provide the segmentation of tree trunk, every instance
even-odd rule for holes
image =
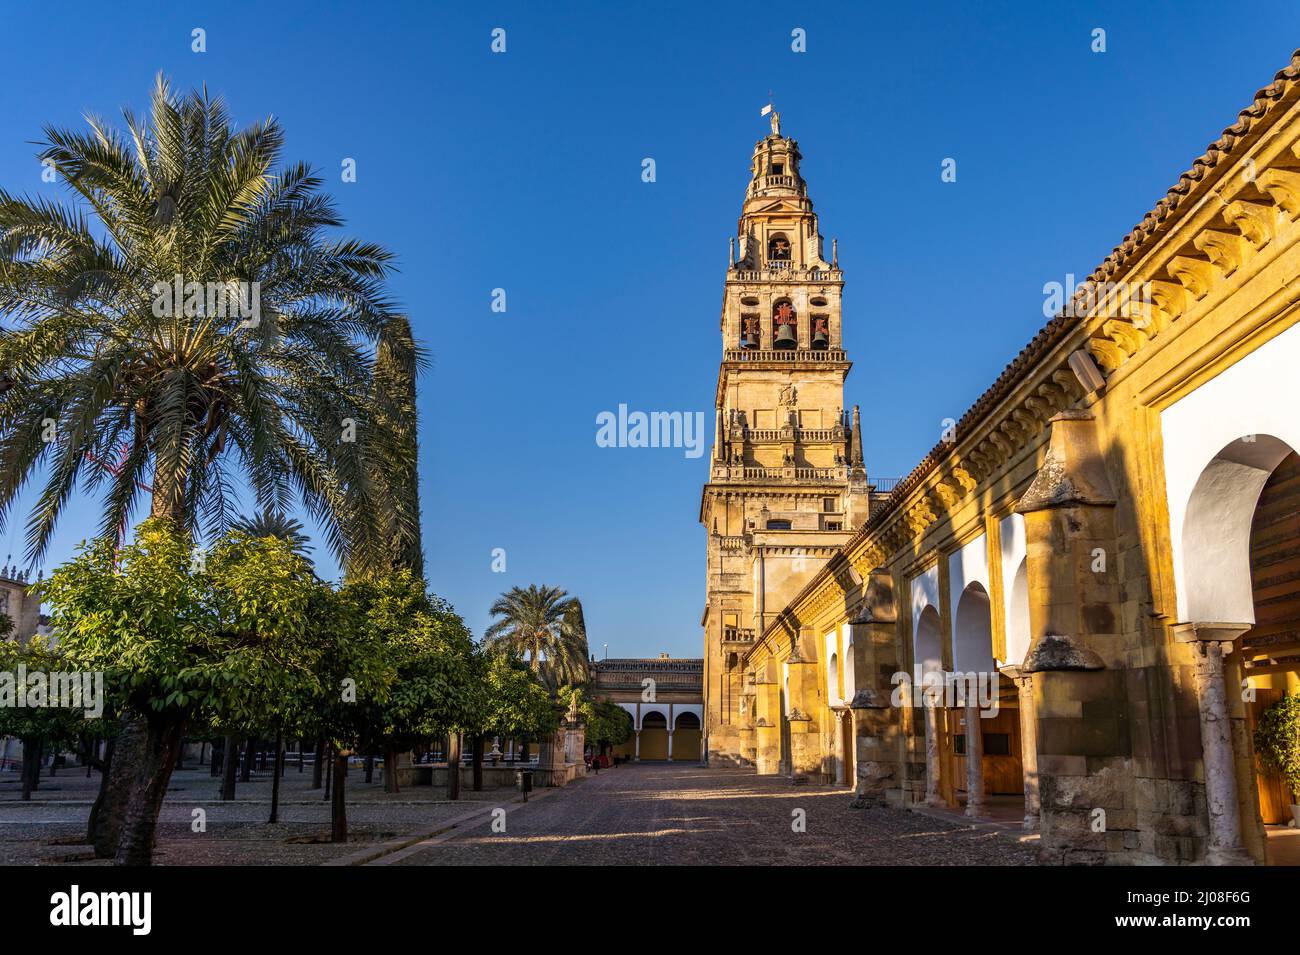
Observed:
[[[325,774],[325,784],[323,797],[324,801],[329,801],[331,797],[332,787],[332,781],[335,769],[335,749],[332,742],[328,749],[327,764]]]
[[[316,741],[315,752],[315,756],[313,768],[313,776],[312,789],[319,789],[323,786],[324,757],[325,743],[323,738],[318,737]]]
[[[252,737],[248,737],[245,742],[243,764],[240,776],[240,781],[246,783],[250,781],[252,766],[256,751],[256,740]]]
[[[366,755],[364,768],[365,774],[364,781],[368,784],[373,783],[373,777],[375,758],[373,754]]]
[[[183,738],[184,719],[172,714],[152,716],[147,723],[147,734],[141,754],[140,771],[133,785],[122,823],[121,839],[115,858],[115,866],[146,866],[151,864],[158,817]]]
[[[205,759],[207,752],[207,748],[208,744],[207,740],[202,740],[198,762],[199,767],[206,764]]]
[[[472,739],[472,789],[476,792],[483,790],[483,765],[485,737],[481,734],[473,734]]]
[[[212,751],[212,756],[210,764],[210,776],[215,777],[219,775],[223,764],[224,754],[224,748],[219,751],[214,740]],[[226,742],[223,741],[223,748]]]
[[[101,781],[95,801],[92,806],[88,819],[86,841],[91,844],[95,842],[98,818],[108,793],[110,773],[113,762],[116,739],[111,737],[105,742],[103,758],[100,762]]]
[[[114,750],[106,775],[102,795],[96,810],[92,812],[93,828],[89,836],[99,858],[113,858],[117,853],[121,838],[122,827],[135,778],[141,769],[148,731],[144,718],[125,714],[119,720],[118,735],[114,743]]]
[[[399,792],[399,785],[396,771],[397,767],[398,751],[395,745],[391,742],[386,745],[385,754],[384,785],[386,793],[395,794]]]
[[[304,770],[305,760],[304,740],[300,739],[298,741],[298,772],[303,774]]]
[[[334,757],[334,783],[331,804],[331,842],[346,842],[348,837],[345,799],[347,772],[347,758],[345,752],[339,752]]]
[[[459,732],[451,732],[448,737],[448,756],[447,799],[452,800],[458,800],[460,796],[460,773],[461,751],[461,738]]]
[[[225,737],[223,763],[223,787],[221,797],[223,801],[234,800],[236,791],[236,781],[238,766],[238,744],[237,739],[233,734],[229,734]]]
[[[278,822],[278,813],[281,777],[283,770],[284,758],[282,732],[277,732],[275,742],[275,769],[272,782],[271,809],[269,823],[273,824]]]
[[[522,738],[519,759],[520,762],[528,763],[529,757],[529,745],[530,741],[529,736],[525,734]]]
[[[39,772],[40,747],[38,741],[31,737],[25,737],[21,739],[23,746],[22,782],[21,799],[25,801],[31,800],[31,793],[35,786],[35,781]]]

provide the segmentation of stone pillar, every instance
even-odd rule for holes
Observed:
[[[667,729],[667,762],[673,762],[673,729]]]
[[[811,778],[818,782],[823,782],[823,752],[818,715],[823,701],[816,659],[816,640],[812,630],[801,630],[792,643],[791,655],[786,662],[789,681],[789,705],[790,761],[788,769],[792,779],[801,780]]]
[[[1085,411],[1066,411],[1052,417],[1049,447],[1041,468],[1016,508],[1025,518],[1031,645],[1020,672],[1032,677],[1041,800],[1039,857],[1044,863],[1101,864],[1124,856],[1135,817],[1132,802],[1135,787],[1125,674],[1127,663],[1116,610],[1120,603],[1114,493],[1097,442],[1093,417]]]
[[[755,763],[757,773],[761,775],[778,774],[781,756],[780,736],[782,715],[780,711],[780,687],[775,674],[776,668],[774,660],[767,660],[755,676],[755,707],[757,715],[755,722]]]
[[[852,721],[854,777],[850,782],[855,788],[854,807],[873,805],[903,805],[907,758],[907,737],[904,731],[903,716],[910,709],[894,705],[895,675],[899,669],[897,650],[897,618],[892,578],[886,573],[865,573],[862,598],[850,621],[851,652],[841,664],[846,674],[852,673],[855,692],[849,704]]]
[[[1254,861],[1243,845],[1234,752],[1231,736],[1229,708],[1223,670],[1223,657],[1231,653],[1234,640],[1250,628],[1250,624],[1186,624],[1175,626],[1175,636],[1182,641],[1195,642],[1196,659],[1195,670],[1209,829],[1207,863],[1214,865],[1253,865]]]
[[[834,784],[838,786],[848,786],[847,769],[848,755],[845,745],[844,725],[847,721],[851,724],[851,715],[846,709],[835,709],[833,713],[832,725],[835,733],[834,749],[836,762],[834,777]]]
[[[640,762],[640,739],[641,731],[639,730],[635,730],[634,756],[634,762]]]
[[[566,758],[566,722],[561,715],[558,728],[555,732],[543,737],[539,742],[538,763],[534,778],[537,786],[563,786],[567,784],[570,774]],[[567,708],[559,705],[557,713],[564,714]]]
[[[982,762],[983,750],[980,708],[978,703],[968,702],[964,708],[966,761],[967,765],[967,795],[965,815],[971,817],[982,816],[985,807],[984,798],[985,794]]]
[[[1037,724],[1033,696],[1033,681],[1030,675],[1021,673],[1018,666],[1001,667],[1001,672],[1014,683],[1017,689],[1019,708],[1019,723],[1021,735],[1021,756],[1024,798],[1023,830],[1029,832],[1037,829],[1039,824],[1040,802],[1037,762]]]
[[[922,703],[925,725],[925,748],[926,770],[925,805],[933,807],[946,806],[945,801],[940,793],[941,767],[938,726],[938,706],[927,700]]]

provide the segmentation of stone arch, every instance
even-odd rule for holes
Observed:
[[[919,614],[913,642],[914,664],[920,667],[922,673],[942,670],[942,643],[941,622],[937,609],[932,605],[927,605]]]
[[[981,583],[973,582],[966,587],[957,603],[953,629],[953,665],[955,670],[963,671],[992,672],[995,668],[992,652],[992,635],[989,594]]]
[[[1250,543],[1252,522],[1261,491],[1278,464],[1294,450],[1287,442],[1270,434],[1248,435],[1227,444],[1204,466],[1191,491],[1182,523],[1181,541],[1174,541],[1181,554],[1182,586],[1178,595],[1180,615],[1188,623],[1255,623],[1254,598],[1250,569]]]

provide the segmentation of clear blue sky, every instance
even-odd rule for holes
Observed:
[[[1210,2],[1070,4],[822,4],[809,12],[790,4],[126,4],[6,5],[0,37],[0,182],[10,190],[42,191],[33,145],[45,122],[75,126],[84,112],[117,117],[123,105],[143,110],[154,73],[225,93],[240,124],[274,113],[288,129],[288,158],[309,160],[325,173],[353,234],[388,244],[401,258],[394,289],[435,358],[420,393],[424,524],[430,583],[481,633],[492,597],[511,585],[546,581],[582,596],[595,653],[700,655],[705,535],[696,518],[708,458],[687,459],[680,450],[597,448],[595,415],[617,409],[704,411],[709,424],[720,349],[718,323],[725,263],[769,89],[804,154],[803,168],[828,241],[837,236],[847,282],[843,334],[853,361],[846,404],[862,404],[868,469],[876,476],[905,475],[1042,325],[1043,283],[1089,272],[1289,58],[1300,37],[1300,8],[1279,4],[1264,21]],[[96,520],[96,502],[81,498],[65,523],[45,567],[65,559]],[[490,30],[506,29],[507,53],[490,53]],[[343,157],[357,160],[357,183],[339,182]],[[507,290],[507,313],[489,311],[492,288]],[[939,181],[943,158],[957,159],[957,183]],[[191,29],[206,29],[207,53],[191,53]],[[1107,30],[1107,52],[1090,52],[1092,28]],[[656,159],[657,183],[641,182],[642,158]],[[807,53],[791,52],[793,28],[807,30]],[[491,551],[506,549],[507,573],[491,572]],[[22,551],[11,521],[0,554]],[[335,571],[319,546],[323,574]]]

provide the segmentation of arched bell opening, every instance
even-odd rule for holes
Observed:
[[[796,349],[798,344],[797,321],[797,314],[792,303],[787,299],[781,299],[774,303],[773,312],[773,320],[774,336],[773,347],[777,349]]]

